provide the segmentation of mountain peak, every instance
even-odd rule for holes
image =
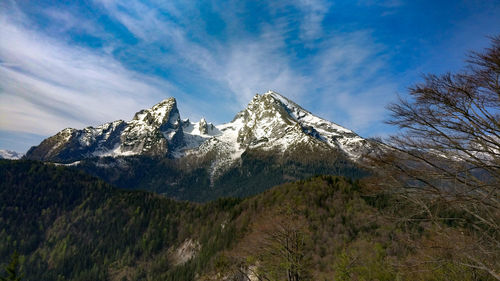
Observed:
[[[255,108],[254,104],[262,104],[263,107],[269,109],[270,107],[279,108],[285,109],[290,115],[298,114],[300,112],[311,114],[311,113],[303,108],[293,101],[281,94],[272,90],[270,90],[265,93],[261,95],[257,94],[254,96],[247,109],[254,107]]]
[[[206,120],[203,116],[199,122],[199,132],[202,134],[208,134],[208,125]]]
[[[282,101],[290,101],[289,99],[279,93],[272,90],[270,90],[265,93],[261,95],[264,96],[270,96],[274,98],[275,99]]]
[[[176,99],[173,97],[169,97],[159,102],[152,107],[151,110],[158,110],[165,107],[170,108],[175,106],[176,108]]]
[[[25,154],[14,151],[8,150],[6,150],[0,149],[0,159],[10,159],[12,160],[19,159]]]
[[[166,122],[166,121],[177,121],[178,117],[178,113],[177,104],[175,98],[169,97],[156,104],[149,109],[144,109],[138,112],[134,116],[133,121],[143,122],[149,125],[153,125],[160,126]],[[172,114],[176,115],[173,120],[170,118]]]
[[[171,97],[163,100],[150,108],[141,110],[135,114],[132,120],[127,122],[119,120],[94,127],[87,127],[81,130],[68,128],[45,140],[38,146],[32,147],[25,156],[29,159],[60,162],[71,162],[95,156],[122,156],[139,155],[166,156],[171,150],[182,142],[182,131],[180,117],[177,107],[175,98]]]
[[[56,135],[45,140],[39,146],[31,148],[27,155],[28,159],[62,162],[69,162],[97,156],[119,156],[142,155],[182,157],[186,155],[213,151],[221,165],[228,165],[238,159],[246,149],[255,149],[285,151],[306,145],[344,151],[351,158],[357,158],[363,149],[365,141],[351,131],[314,115],[284,96],[274,91],[269,91],[263,94],[256,94],[246,108],[239,112],[231,122],[217,126],[207,122],[204,117],[198,122],[181,121],[175,98],[167,98],[149,108],[137,112],[132,120],[127,122],[121,120],[104,124],[97,127],[88,127],[82,130],[70,129],[64,130]],[[220,164],[214,164],[215,168]]]
[[[279,148],[279,150],[284,151],[291,147],[295,147],[299,144],[326,146],[343,151],[352,159],[359,157],[364,148],[365,142],[363,139],[350,130],[334,123],[316,116],[303,108],[293,101],[282,95],[274,91],[269,91],[263,94],[256,94],[245,109],[238,113],[231,123],[225,124],[222,128],[235,128],[233,131],[237,137],[236,141],[240,144],[242,148],[248,147],[253,148],[272,149]]]

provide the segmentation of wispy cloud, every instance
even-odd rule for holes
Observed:
[[[393,8],[402,6],[405,3],[401,0],[358,0],[358,5],[373,6],[378,6],[388,8]]]
[[[67,45],[26,27],[2,14],[0,33],[0,82],[1,86],[0,99],[0,130],[21,131],[40,134],[52,134],[68,126],[79,127],[98,124],[105,120],[112,120],[118,118],[129,118],[140,107],[149,106],[165,97],[170,91],[174,92],[175,88],[166,82],[128,70],[118,62],[105,54]]]
[[[1,56],[2,88],[0,111],[6,116],[0,123],[1,129],[22,131],[44,134],[50,134],[68,126],[81,127],[119,118],[128,118],[135,110],[149,105],[168,95],[175,95],[188,103],[180,107],[188,110],[183,115],[201,116],[199,106],[206,107],[223,104],[231,110],[236,111],[249,101],[254,94],[273,89],[310,106],[319,114],[328,117],[340,117],[331,114],[332,110],[347,113],[339,122],[360,127],[381,117],[380,110],[373,110],[373,106],[364,106],[364,115],[347,108],[353,96],[366,102],[383,100],[369,92],[353,92],[355,83],[365,82],[379,71],[384,61],[370,59],[376,54],[378,46],[369,40],[369,34],[361,32],[333,36],[325,34],[322,28],[322,21],[331,6],[327,2],[318,0],[299,0],[291,3],[297,16],[278,15],[289,6],[269,6],[270,12],[277,15],[268,21],[257,23],[259,31],[256,35],[247,33],[232,34],[225,41],[211,40],[201,27],[186,29],[186,23],[176,17],[182,16],[181,9],[173,5],[160,7],[148,2],[103,0],[95,2],[105,9],[106,13],[128,29],[140,41],[134,46],[119,46],[141,57],[141,51],[150,48],[167,49],[167,53],[143,53],[143,60],[162,69],[175,69],[185,81],[172,81],[128,70],[104,48],[91,50],[66,44],[27,27],[26,22],[14,22],[10,16],[2,15],[1,38],[10,38],[8,43],[4,39],[0,44]],[[108,33],[87,19],[78,27],[76,15],[65,11],[53,10],[46,13],[55,21],[64,23],[65,30],[76,28],[94,35],[108,38]],[[200,77],[201,81],[193,82],[217,84],[221,91],[197,99],[183,94],[174,84],[192,82],[189,77]],[[320,40],[313,55],[303,58],[290,51],[288,44],[296,24],[302,42]],[[231,17],[221,14],[221,18],[227,21],[226,25],[245,26]],[[206,38],[204,42],[197,42],[192,38]],[[46,120],[42,126],[35,120]],[[323,106],[313,105],[317,99]],[[215,11],[222,13],[223,9],[215,7]],[[121,43],[108,40],[109,45]],[[225,101],[210,100],[211,96]],[[369,120],[359,116],[370,116]]]
[[[174,52],[177,60],[183,62],[179,70],[197,74],[209,79],[213,83],[218,83],[227,88],[235,97],[235,103],[232,107],[239,107],[248,102],[255,93],[265,91],[272,88],[281,90],[290,95],[297,95],[304,81],[300,74],[293,71],[290,66],[290,59],[284,51],[286,47],[283,35],[283,30],[278,26],[263,26],[260,34],[256,37],[250,37],[246,36],[231,38],[226,42],[209,41],[202,45],[189,39],[183,27],[161,16],[157,10],[135,1],[126,1],[130,5],[125,6],[119,1],[103,1],[102,3],[113,16],[144,42],[153,42]]]
[[[435,32],[435,24],[443,20],[438,12],[425,28],[412,29],[415,8],[425,9],[431,2],[419,5],[403,0],[362,0],[346,3],[321,0],[259,1],[222,1],[98,0],[66,6],[48,4],[22,7],[23,3],[10,0],[0,4],[0,130],[50,135],[65,127],[81,127],[118,119],[129,119],[135,111],[151,105],[168,96],[176,96],[183,117],[199,118],[203,115],[213,122],[219,123],[227,121],[250,100],[253,95],[272,89],[292,98],[314,113],[369,136],[383,131],[384,106],[393,99],[397,90],[403,89],[415,80],[419,73],[435,69],[437,55],[419,39]],[[471,30],[465,36],[453,41],[443,39],[440,44],[461,53],[463,42],[484,42],[467,40],[480,30],[498,30],[498,18],[493,16],[498,9],[498,4],[491,2],[488,6],[470,4],[485,21],[479,25],[452,10],[447,16],[461,18],[448,26],[447,34],[464,34],[463,30]],[[395,19],[400,19],[403,25],[393,27]],[[41,23],[34,23],[42,17]]]
[[[328,118],[355,130],[363,130],[375,123],[381,123],[384,117],[385,105],[393,99],[396,91],[396,85],[386,68],[389,62],[385,56],[387,52],[387,47],[375,41],[368,31],[359,31],[334,37],[324,42],[320,52],[314,59],[314,66],[313,74],[315,78],[316,86],[315,91],[321,93],[319,110]]]
[[[120,1],[105,0],[100,2],[114,18],[118,20],[134,34],[145,42],[153,41],[174,51],[177,59],[182,58],[183,62],[188,62],[183,67],[206,78],[210,78],[211,83],[218,83],[226,87],[234,96],[238,107],[248,102],[255,93],[273,89],[281,92],[293,98],[305,100],[311,94],[310,89],[323,89],[318,95],[335,93],[324,91],[326,87],[338,86],[339,82],[350,78],[359,81],[355,75],[362,71],[364,77],[371,77],[380,67],[381,60],[373,61],[367,60],[367,56],[375,55],[374,43],[362,37],[370,34],[360,32],[340,36],[327,34],[322,30],[322,21],[331,6],[328,2],[319,0],[299,0],[290,3],[296,12],[292,16],[282,13],[289,8],[290,4],[271,3],[269,7],[272,18],[267,21],[254,23],[260,33],[251,35],[243,31],[237,34],[233,34],[225,42],[205,41],[203,45],[189,39],[184,28],[175,21],[167,19],[160,10],[142,2],[128,1],[126,5]],[[295,25],[299,26],[299,36],[303,42],[320,38],[320,46],[316,46],[317,51],[315,55],[306,59],[298,57],[288,49],[288,42]],[[232,16],[230,10],[236,13],[239,9],[237,4],[230,2],[227,9],[214,9],[222,13],[221,18],[225,19],[227,26],[234,25],[241,29],[245,25]],[[171,7],[163,13],[179,10]],[[193,29],[192,32],[203,32],[203,30]],[[194,36],[205,37],[205,33]],[[234,28],[228,27],[233,32]],[[359,69],[362,65],[363,71]]]
[[[300,38],[303,40],[313,40],[318,38],[324,35],[322,22],[325,16],[328,12],[331,5],[329,1],[317,0],[297,0],[296,5],[300,8],[303,18],[301,22],[300,31]]]

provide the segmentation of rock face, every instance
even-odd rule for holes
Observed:
[[[208,122],[203,118],[198,122],[193,123],[188,120],[181,120],[175,98],[169,98],[148,109],[137,112],[132,120],[127,122],[119,120],[96,127],[90,127],[80,130],[68,128],[45,140],[39,145],[30,149],[25,158],[54,162],[69,163],[91,157],[144,155],[174,158],[193,157],[205,157],[209,154],[214,155],[210,167],[210,173],[214,175],[226,169],[239,160],[244,152],[251,150],[271,151],[281,153],[304,147],[318,148],[337,151],[352,160],[358,159],[369,147],[368,142],[350,130],[318,117],[276,92],[270,91],[261,95],[257,94],[243,111],[239,112],[231,122],[216,126]]]
[[[66,163],[77,161],[87,158],[109,156],[127,156],[136,155],[167,156],[172,148],[180,145],[182,141],[182,126],[175,98],[168,98],[148,109],[137,112],[132,120],[128,122],[120,120],[104,124],[97,127],[88,127],[81,130],[69,128],[63,130],[57,134],[44,140],[40,145],[31,148],[26,154],[27,159]]]
[[[262,95],[256,95],[246,109],[237,114],[234,120],[224,128],[233,127],[238,128],[237,141],[241,147],[285,150],[293,147],[300,143],[311,145],[327,145],[334,149],[338,149],[347,154],[351,158],[356,158],[360,156],[362,148],[366,145],[366,141],[353,132],[334,123],[315,116],[292,101],[274,92],[270,91]]]
[[[245,109],[238,113],[231,122],[216,126],[212,136],[193,149],[187,150],[186,154],[202,155],[210,153],[216,155],[211,166],[211,173],[215,175],[224,170],[240,159],[243,153],[250,150],[259,150],[283,153],[302,148],[333,150],[343,154],[348,158],[355,161],[370,148],[368,142],[351,131],[336,124],[315,116],[292,101],[275,92],[270,91],[264,94],[255,96]]]

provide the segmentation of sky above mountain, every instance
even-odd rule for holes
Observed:
[[[0,3],[0,148],[22,151],[66,127],[82,128],[118,119],[130,120],[135,112],[171,96],[176,97],[182,118],[198,119],[202,117],[215,124],[227,122],[250,101],[253,95],[271,90],[281,93],[315,114],[351,129],[365,137],[384,136],[396,130],[383,123],[388,113],[384,107],[400,95],[405,96],[408,87],[420,81],[422,74],[456,71],[464,67],[467,51],[480,50],[490,45],[488,37],[500,34],[500,2],[492,0],[436,1],[373,0],[345,1],[300,0],[290,1],[145,1],[127,0],[47,1],[7,0]]]

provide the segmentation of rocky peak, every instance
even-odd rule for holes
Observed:
[[[349,157],[354,159],[360,156],[365,146],[366,142],[352,131],[343,127],[314,115],[289,99],[273,91],[269,91],[261,95],[255,95],[246,108],[236,115],[233,121],[220,127],[223,131],[236,135],[236,142],[240,145],[240,149],[252,148],[271,149],[277,149],[285,152],[288,148],[299,147],[302,145],[328,147],[345,152]]]
[[[199,130],[200,134],[208,134],[208,126],[206,121],[204,117],[202,117],[199,123]]]
[[[274,99],[274,100],[279,102],[283,106],[287,107],[288,108],[296,108],[306,112],[310,113],[294,102],[293,101],[278,93],[270,90],[262,95],[263,96]]]
[[[238,133],[238,142],[244,145],[255,143],[263,143],[273,138],[280,138],[292,131],[299,131],[301,130],[292,114],[293,108],[289,108],[288,105],[293,105],[303,111],[307,112],[294,103],[274,91],[269,91],[262,95],[256,94],[245,109],[237,114],[233,122],[244,124]]]
[[[179,111],[178,110],[175,98],[168,98],[147,109],[143,109],[136,113],[131,121],[125,122],[121,120],[108,123],[95,127],[88,127],[81,130],[68,128],[45,140],[38,146],[34,147],[27,152],[26,157],[30,159],[59,162],[70,162],[97,156],[121,156],[138,155],[167,156],[170,152],[183,143],[183,134]]]
[[[261,95],[256,94],[246,108],[237,115],[235,119],[239,118],[250,119],[254,118],[261,119],[265,119],[273,116],[288,124],[298,120],[308,115],[312,115],[311,113],[292,101],[278,93],[273,91],[269,91]]]
[[[136,113],[132,121],[128,122],[128,126],[124,130],[120,137],[121,141],[120,149],[121,153],[145,154],[162,155],[166,154],[171,147],[179,145],[182,141],[182,124],[176,102],[175,98],[171,97],[164,100],[158,103],[149,109],[142,110]]]
[[[175,124],[175,122],[180,122],[180,116],[177,108],[177,104],[175,98],[171,97],[158,103],[149,109],[144,109],[136,113],[132,121],[142,122],[143,123],[150,126],[154,126],[158,127],[164,125],[168,120],[168,123]]]

